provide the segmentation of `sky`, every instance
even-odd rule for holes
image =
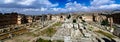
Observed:
[[[11,12],[16,12],[26,14],[36,15],[43,14],[55,14],[59,13],[74,12],[97,12],[109,10],[113,10],[120,9],[120,0],[0,0],[0,12],[4,13],[8,12],[6,13]]]

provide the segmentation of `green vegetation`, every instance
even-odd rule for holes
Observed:
[[[45,40],[40,38],[41,39],[39,39],[35,42],[65,42],[60,40],[53,41],[49,40]]]
[[[71,15],[70,15],[66,17],[68,18],[66,19],[70,19],[71,17]]]
[[[41,35],[49,36],[50,38],[54,33],[55,35],[56,29],[54,28],[47,28],[49,29],[45,29],[44,31],[41,31]]]
[[[105,25],[103,26],[107,25],[105,26],[109,25],[109,22],[107,20],[103,20],[101,23],[101,25]]]
[[[87,26],[87,23],[85,22],[80,22],[85,26]]]
[[[92,26],[88,26],[91,28],[88,28],[91,32],[93,28]]]
[[[55,42],[65,42],[61,40],[55,40],[57,41],[52,41]]]
[[[97,30],[99,31],[94,31],[101,34],[109,38],[115,38],[115,36],[109,33],[101,31],[102,30]]]
[[[29,33],[25,33],[29,36],[32,36],[36,37],[40,36],[31,32],[27,32]]]
[[[25,40],[24,40],[21,42],[29,42]]]
[[[59,22],[58,22],[54,24],[52,25],[54,26],[59,26],[63,25]]]
[[[52,25],[52,26],[47,29],[44,30],[40,32],[41,35],[48,36],[50,37],[55,34],[57,30],[56,30],[55,26],[59,26],[63,25],[59,22],[56,23]]]
[[[113,28],[116,29],[118,27],[114,25],[113,24]]]
[[[76,19],[73,19],[73,23],[76,23],[77,22]]]
[[[40,38],[41,39],[39,39],[35,42],[53,42],[50,40],[44,40]]]
[[[86,22],[86,21],[82,19],[82,22]]]
[[[60,16],[60,18],[63,18],[63,16]]]

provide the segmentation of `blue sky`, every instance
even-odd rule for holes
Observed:
[[[51,1],[53,3],[59,3],[59,6],[57,7],[61,7],[64,8],[66,3],[72,2],[76,2],[75,1],[78,3],[79,3],[87,5],[90,5],[90,0],[81,0],[83,1],[79,0],[48,0]]]
[[[7,12],[15,12],[27,14],[37,15],[41,14],[45,14],[52,13],[50,14],[59,13],[74,12],[93,12],[100,11],[111,10],[120,9],[120,0],[0,0],[0,11],[4,13]]]

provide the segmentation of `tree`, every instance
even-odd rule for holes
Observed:
[[[73,19],[73,23],[76,23],[76,19]]]
[[[73,27],[75,30],[74,23],[76,23],[76,19],[73,19]]]
[[[71,17],[71,15],[70,15],[66,17],[68,18],[66,19],[70,19]]]
[[[101,23],[101,25],[108,25],[109,23],[107,19],[105,21],[104,19]]]

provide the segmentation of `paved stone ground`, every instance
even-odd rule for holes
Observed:
[[[85,34],[85,36],[89,36],[89,38],[84,37],[80,30],[78,29],[78,25],[77,24],[74,24],[75,28],[73,28],[73,24],[70,22],[69,21],[65,21],[65,23],[61,26],[61,28],[59,28],[55,35],[54,34],[52,38],[53,40],[56,40],[58,37],[60,40],[65,40],[65,38],[69,38],[67,41],[70,41],[70,42],[93,42],[93,41],[96,41],[94,37],[91,36],[90,38],[90,35],[93,35],[89,33],[86,30],[83,30],[83,25],[81,23],[79,23],[80,24],[80,29],[82,29],[83,30],[83,32]],[[70,37],[70,38],[69,37]]]

